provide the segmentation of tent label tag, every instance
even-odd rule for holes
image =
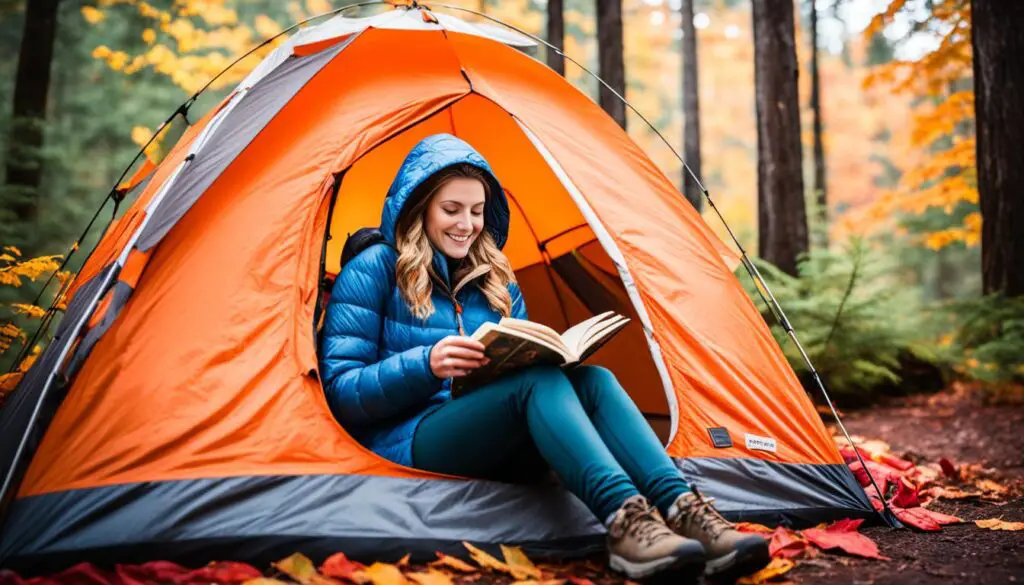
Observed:
[[[776,452],[777,450],[776,440],[771,438],[754,435],[745,432],[745,444],[747,449],[772,452]]]
[[[708,428],[709,435],[710,435],[713,447],[718,448],[728,448],[733,446],[732,440],[727,428],[723,427],[714,427],[712,428]]]

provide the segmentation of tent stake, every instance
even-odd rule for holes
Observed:
[[[871,484],[882,503],[883,510],[880,514],[886,523],[897,527],[902,526],[890,508],[874,478],[870,473],[862,456],[844,425],[818,373],[777,300],[754,263],[750,259],[746,251],[714,203],[708,191],[672,145],[652,123],[620,94],[600,77],[566,54],[559,48],[539,37],[486,14],[466,8],[439,3],[431,3],[435,6],[473,14],[520,33],[545,46],[571,62],[596,80],[639,117],[666,145],[698,187],[728,232],[733,242],[741,252],[742,262],[749,275],[759,285],[758,291],[770,310],[796,345],[804,361],[809,368],[817,385],[840,429],[867,474]],[[767,294],[767,299],[761,291],[761,286]]]

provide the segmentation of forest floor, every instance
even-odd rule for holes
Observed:
[[[797,584],[917,585],[947,583],[1024,583],[1024,531],[990,530],[978,527],[973,521],[993,518],[1011,522],[1024,522],[1024,401],[994,405],[981,394],[960,387],[933,395],[909,397],[846,414],[844,421],[851,434],[878,445],[883,440],[891,455],[935,470],[941,460],[948,469],[957,469],[955,476],[938,479],[948,496],[929,502],[928,509],[960,517],[965,523],[945,526],[935,533],[875,526],[861,529],[861,533],[877,543],[879,552],[890,560],[878,560],[824,553],[812,547],[795,558],[795,567],[765,582],[776,585]],[[330,559],[321,568],[322,574],[342,579],[334,580],[320,577],[309,560],[296,554],[265,570],[249,566],[223,567],[223,579],[212,578],[213,566],[174,578],[124,580],[104,571],[101,577],[90,568],[26,581],[0,570],[0,585],[54,585],[68,583],[136,584],[154,581],[183,584],[210,582],[239,583],[262,574],[274,577],[250,583],[275,584],[365,583],[372,580],[372,585],[510,585],[516,580],[500,571],[513,572],[498,559],[475,559],[484,569],[449,558],[430,567],[404,564],[364,567],[338,556],[329,571]],[[528,581],[533,585],[636,585],[609,572],[600,558],[555,564],[539,564],[544,580]],[[964,495],[985,485],[983,497]],[[182,567],[171,572],[193,571]]]
[[[970,499],[933,502],[930,509],[960,517],[969,523],[944,527],[937,533],[869,526],[861,531],[877,543],[882,554],[891,558],[888,562],[827,555],[804,561],[797,560],[797,565],[786,577],[798,584],[874,584],[1003,583],[1024,582],[1024,532],[985,530],[973,524],[975,520],[994,518],[1017,522],[1024,521],[1024,498],[1019,495],[999,502]],[[946,391],[932,396],[917,396],[846,415],[843,421],[851,434],[883,440],[891,446],[893,453],[914,461],[935,462],[945,458],[956,464],[977,464],[989,470],[992,477],[1005,485],[1024,484],[1024,404],[989,405],[979,393]]]

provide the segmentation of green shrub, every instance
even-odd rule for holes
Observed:
[[[995,387],[1007,384],[1024,382],[1024,298],[1008,298],[997,294],[951,304],[949,309],[952,320],[957,324],[952,347],[963,357],[957,369],[963,375]]]
[[[873,249],[865,240],[854,239],[841,248],[814,251],[799,263],[797,277],[786,274],[764,260],[753,260],[774,294],[830,393],[845,405],[869,402],[882,395],[940,389],[944,383],[941,367],[951,359],[948,353],[932,341],[938,334],[926,320],[926,310],[917,286],[903,282],[893,254],[888,250]],[[745,272],[740,278],[761,310],[790,363],[812,395],[820,400],[819,392],[810,374],[810,370],[796,345],[769,311],[752,279]]]

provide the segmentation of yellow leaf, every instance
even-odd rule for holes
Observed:
[[[13,256],[9,254],[3,254],[1,255],[0,256],[0,261],[14,262],[18,260]]]
[[[290,585],[288,582],[266,577],[259,577],[261,578],[252,579],[244,581],[242,585]]]
[[[409,573],[405,576],[419,585],[453,585],[452,579],[448,575],[432,569],[426,572]]]
[[[24,375],[23,373],[18,372],[9,373],[0,375],[0,391],[6,392],[14,390],[20,382]]]
[[[19,248],[18,248],[14,246],[6,246],[2,249],[5,251],[15,255],[16,256],[20,256],[23,254],[22,253]]]
[[[111,49],[104,45],[100,45],[93,49],[92,54],[91,52],[92,57],[99,59],[106,59],[111,53]]]
[[[463,541],[464,547],[469,551],[472,558],[479,565],[483,568],[488,569],[492,569],[509,574],[512,574],[510,567],[506,564],[480,549],[467,542]]]
[[[989,519],[975,521],[975,523],[978,527],[991,530],[1010,531],[1024,531],[1024,522],[1010,522],[995,518]]]
[[[396,566],[401,567],[408,567],[410,562],[411,554],[408,553],[402,557],[396,564]]]
[[[293,555],[271,564],[278,570],[288,575],[300,583],[304,585],[310,584],[313,580],[314,576],[317,576],[317,572],[312,561],[300,553],[294,553]]]
[[[479,570],[475,567],[458,558],[443,554],[444,553],[436,553],[439,559],[429,564],[432,566],[449,568],[462,573],[473,573]]]
[[[85,6],[80,9],[84,19],[91,24],[96,24],[104,20],[105,14],[93,6]]]
[[[258,34],[259,34],[265,38],[273,37],[282,31],[280,25],[268,16],[261,14],[254,19],[254,26]]]
[[[156,32],[151,28],[147,28],[142,32],[141,36],[142,40],[148,44],[150,44],[154,42],[156,38]]]
[[[376,562],[364,571],[374,585],[408,585],[408,582],[399,569],[395,566],[387,563]]]
[[[760,585],[772,579],[788,572],[795,566],[795,562],[789,559],[779,558],[774,558],[768,565],[759,571],[749,576],[741,578],[737,581],[737,585]]]
[[[46,310],[34,305],[18,303],[13,303],[10,305],[16,314],[24,314],[31,318],[41,318],[46,314]]]
[[[519,547],[512,547],[500,545],[505,560],[514,578],[518,580],[531,579],[538,580],[542,578],[541,572],[532,562]]]

